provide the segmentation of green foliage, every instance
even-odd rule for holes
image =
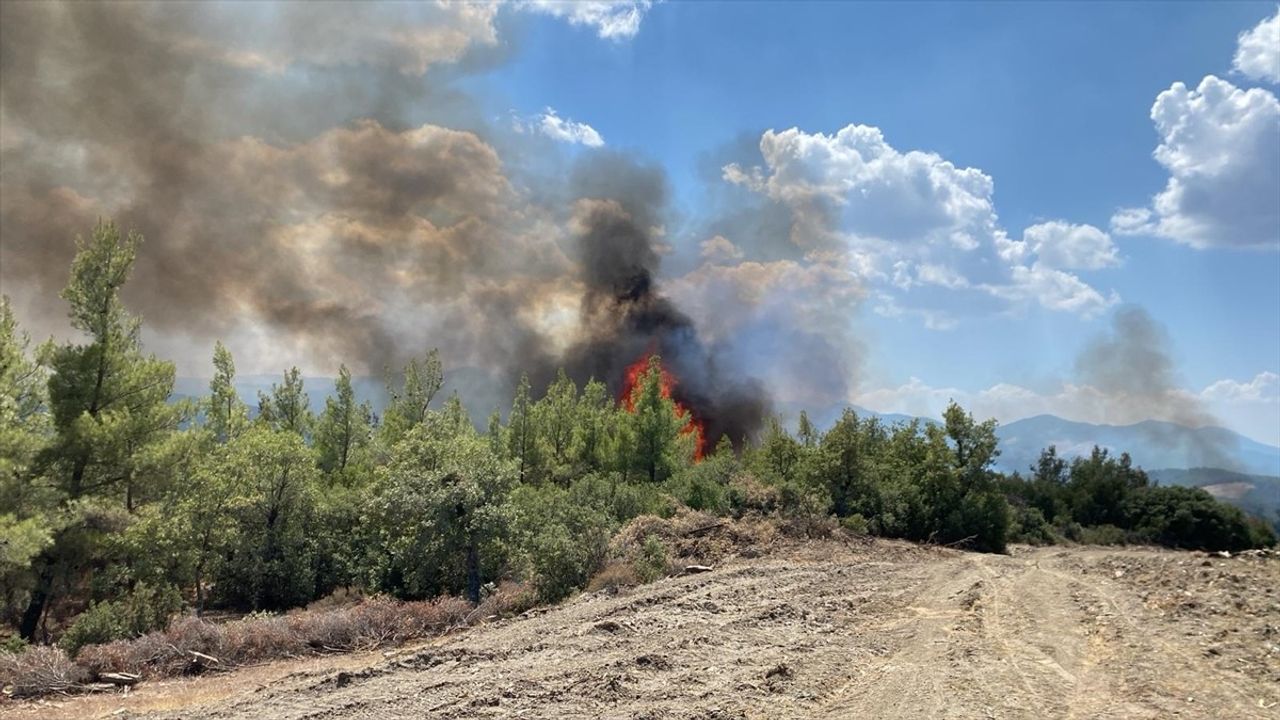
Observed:
[[[642,583],[649,583],[665,577],[670,570],[671,563],[668,551],[659,538],[654,535],[649,535],[642,542],[633,561],[633,566],[637,576]]]
[[[390,400],[384,412],[380,429],[383,443],[389,448],[404,437],[407,432],[424,421],[432,401],[443,385],[443,367],[437,350],[433,348],[423,360],[412,359],[403,370],[403,381],[400,387],[394,387],[388,382],[388,396]]]
[[[91,603],[88,609],[79,615],[58,643],[73,658],[82,646],[135,637],[165,627],[170,617],[182,609],[182,595],[172,586],[150,586],[141,582],[119,600]]]
[[[233,358],[220,341],[215,344],[213,359],[215,372],[210,384],[210,395],[204,404],[207,425],[217,441],[225,443],[243,431],[248,422],[247,408],[240,400],[234,387],[235,369]]]
[[[296,366],[285,371],[282,384],[273,384],[270,393],[259,393],[259,406],[258,421],[277,431],[293,433],[309,439],[314,419],[310,409],[309,398],[304,389],[300,371]]]
[[[584,585],[590,577],[603,565],[613,524],[610,517],[599,508],[573,502],[571,492],[554,486],[520,486],[511,494],[512,528],[510,545],[517,565],[523,568],[541,598],[547,601],[558,601]]]
[[[385,551],[374,559],[372,582],[376,588],[402,596],[422,597],[465,589],[472,600],[478,600],[481,584],[496,578],[501,566],[500,546],[510,523],[506,499],[517,478],[511,462],[495,457],[487,442],[473,432],[449,434],[457,428],[429,422],[412,429],[396,447],[390,463],[378,469],[366,519],[373,529],[376,545]]]
[[[227,446],[227,452],[215,457],[207,495],[199,499],[229,516],[233,532],[225,546],[219,530],[211,529],[213,545],[225,547],[226,556],[218,561],[216,578],[220,587],[225,588],[224,599],[237,607],[252,609],[280,609],[302,604],[311,599],[314,583],[309,533],[316,495],[317,475],[310,450],[294,430],[260,425],[248,431]],[[197,524],[207,529],[212,520],[196,519]]]
[[[693,449],[681,434],[686,421],[664,388],[664,372],[658,355],[651,355],[646,368],[640,376],[628,400],[631,408],[627,424],[628,441],[632,449],[629,468],[650,482],[659,482],[671,476],[676,470],[689,462]]]
[[[1191,549],[1235,551],[1275,543],[1275,534],[1263,523],[1250,523],[1239,509],[1219,502],[1208,493],[1198,488],[1172,487],[1144,487],[1128,495],[1122,509],[1126,524],[1141,541]]]
[[[340,481],[350,482],[350,478],[362,474],[365,457],[365,449],[371,438],[372,409],[369,403],[356,403],[350,373],[345,365],[340,365],[334,396],[326,399],[325,409],[315,425],[315,448],[321,470]]]

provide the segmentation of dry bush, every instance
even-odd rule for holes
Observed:
[[[537,604],[537,597],[536,590],[528,583],[509,581],[503,581],[475,608],[474,617],[482,619],[494,616],[502,617],[520,614],[533,607]]]
[[[586,589],[589,592],[605,591],[615,592],[620,588],[636,586],[640,584],[640,579],[630,562],[616,560],[609,563],[591,578]]]
[[[314,613],[302,612],[287,615],[287,620],[296,637],[306,646],[314,650],[329,650],[333,651],[348,650],[356,647],[358,635],[351,608]]]
[[[834,516],[818,513],[797,513],[788,514],[781,519],[779,530],[787,537],[807,539],[824,539],[832,537],[840,528],[839,522]]]
[[[306,651],[306,646],[298,637],[285,617],[256,614],[222,625],[223,637],[221,655],[215,655],[221,662],[236,665],[254,663],[284,657],[296,656]]]
[[[406,602],[402,610],[405,617],[408,636],[413,637],[423,637],[443,633],[460,626],[467,624],[468,618],[477,608],[472,606],[470,602],[460,597],[443,597],[428,601]],[[477,616],[485,616],[476,611]]]
[[[740,517],[749,514],[769,515],[778,511],[782,505],[782,494],[777,488],[764,483],[750,473],[740,472],[733,475],[729,482],[729,499],[735,514]]]
[[[50,646],[33,646],[18,652],[0,652],[0,686],[7,686],[13,697],[28,697],[59,692],[70,692],[76,690],[89,677],[85,669],[74,663],[61,648]]]

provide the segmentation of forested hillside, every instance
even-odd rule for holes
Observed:
[[[494,412],[480,430],[456,395],[432,410],[447,370],[433,351],[409,363],[387,388],[391,401],[379,416],[357,401],[345,366],[321,412],[313,415],[299,371],[293,368],[255,400],[236,396],[234,357],[220,344],[211,349],[215,375],[204,398],[173,403],[174,365],[147,353],[140,340],[141,321],[120,300],[142,239],[103,222],[81,241],[63,297],[80,340],[32,346],[4,301],[0,313],[0,613],[15,649],[25,643],[58,643],[67,652],[164,628],[174,614],[280,612],[338,594],[384,595],[408,601],[460,595],[474,604],[506,580],[521,582],[529,602],[556,601],[578,590],[605,567],[635,583],[666,571],[661,546],[648,545],[623,569],[609,553],[610,537],[640,516],[670,517],[687,509],[718,515],[775,517],[800,534],[867,533],[997,553],[1011,542],[1140,542],[1228,551],[1275,543],[1271,529],[1192,487],[1152,487],[1142,469],[1100,450],[1068,464],[1047,448],[1029,476],[999,474],[991,469],[999,453],[995,421],[979,421],[953,403],[941,424],[886,423],[847,411],[830,428],[816,428],[803,413],[795,435],[774,421],[756,438],[705,437],[701,420],[673,399],[674,378],[656,355],[639,359],[618,398],[599,377],[580,384],[563,372],[545,389],[521,381],[505,418]]]

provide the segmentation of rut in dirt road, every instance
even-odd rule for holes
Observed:
[[[759,559],[734,559],[709,573],[670,579],[618,594],[588,594],[558,607],[472,629],[360,673],[310,674],[284,679],[248,696],[173,713],[174,718],[450,718],[495,717],[582,718],[1135,718],[1192,717],[1275,718],[1280,700],[1280,648],[1265,645],[1270,596],[1262,588],[1280,578],[1276,561],[1249,566],[1244,581],[1258,584],[1261,599],[1232,618],[1161,606],[1154,578],[1170,576],[1170,599],[1189,578],[1209,577],[1190,553],[1057,549],[1016,551],[1013,556],[979,555],[879,541],[857,547],[832,542],[801,544]],[[1218,621],[1234,623],[1239,642],[1224,640],[1207,653],[1203,643],[1230,630]],[[1129,562],[1131,576],[1148,573],[1137,586],[1112,566]]]

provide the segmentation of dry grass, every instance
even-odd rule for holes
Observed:
[[[591,578],[585,591],[590,592],[604,591],[615,592],[620,588],[637,586],[642,583],[631,562],[616,560],[609,563]]]
[[[0,654],[0,686],[8,686],[14,698],[77,690],[87,681],[109,672],[137,673],[148,679],[180,676],[213,668],[226,669],[312,654],[369,650],[402,644],[411,640],[439,635],[488,615],[505,613],[522,602],[527,593],[522,586],[509,585],[494,592],[480,609],[456,596],[427,601],[405,602],[379,596],[320,610],[302,610],[283,615],[254,614],[221,625],[189,616],[174,619],[166,629],[133,639],[83,647],[72,661],[61,649],[40,646],[18,653]],[[216,664],[200,658],[196,653],[218,659]]]

